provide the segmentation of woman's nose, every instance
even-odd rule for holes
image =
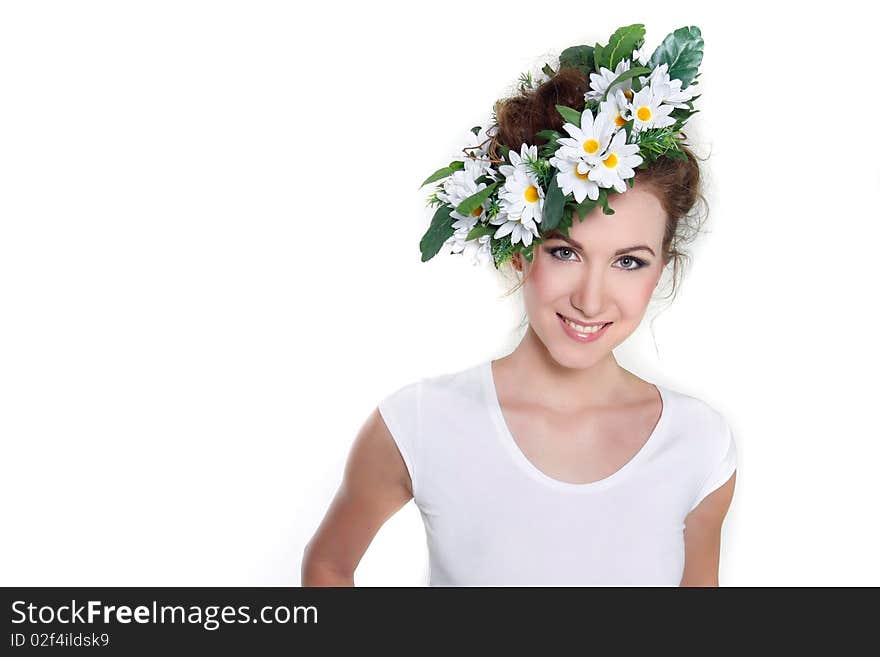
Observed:
[[[572,295],[572,303],[581,310],[587,319],[599,317],[605,308],[605,299],[607,294],[606,285],[607,281],[603,272],[590,269],[585,271]]]

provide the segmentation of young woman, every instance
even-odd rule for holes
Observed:
[[[304,586],[353,585],[354,570],[381,524],[414,497],[428,533],[430,585],[718,585],[721,528],[735,489],[736,447],[724,417],[700,399],[644,380],[620,366],[612,353],[638,326],[666,268],[673,267],[673,287],[684,256],[681,247],[693,234],[692,212],[699,199],[700,168],[687,146],[680,145],[686,158],[659,157],[637,171],[630,187],[610,196],[614,214],[605,213],[598,202],[581,217],[575,208],[570,225],[542,231],[522,213],[506,234],[522,238],[508,260],[520,278],[528,324],[523,339],[509,355],[459,371],[410,383],[384,398],[367,419],[353,445],[339,491],[304,554],[301,579]],[[585,158],[583,181],[593,181],[593,167],[609,167],[633,155],[613,139],[614,127],[582,116],[581,134],[562,122],[557,105],[581,108],[602,80],[589,81],[583,69],[562,67],[541,84],[496,105],[496,140],[515,152],[546,142],[537,132],[565,128],[573,135],[569,147],[599,145],[598,159]],[[637,90],[624,88],[616,128],[621,128],[644,108],[632,106]],[[548,202],[552,191],[526,171],[521,180],[534,183],[524,196]],[[564,163],[566,139],[543,133],[559,147],[554,165],[560,172],[576,170]],[[495,227],[511,223],[513,196],[499,206],[509,212],[485,219]],[[510,181],[526,155],[498,168]],[[474,209],[474,216],[492,215],[490,201]],[[649,108],[657,113],[663,79]],[[464,222],[468,234],[479,221]],[[444,245],[456,253],[454,237]],[[607,170],[594,174],[600,184]]]

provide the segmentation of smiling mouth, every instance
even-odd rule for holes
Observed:
[[[591,335],[596,333],[613,322],[595,323],[585,325],[577,323],[562,315],[557,312],[557,316],[568,326],[579,334],[586,335]]]

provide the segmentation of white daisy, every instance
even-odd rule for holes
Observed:
[[[502,207],[509,220],[539,222],[541,221],[545,193],[534,174],[527,174],[517,171],[511,176],[507,178],[499,195]]]
[[[636,133],[648,128],[660,128],[675,124],[675,119],[668,115],[675,109],[672,105],[663,104],[660,98],[654,95],[651,86],[646,86],[636,93],[627,109],[626,120],[634,120],[633,129]]]
[[[465,169],[457,171],[447,178],[442,185],[443,191],[437,191],[437,198],[455,208],[464,200],[488,186],[484,183],[477,184],[475,180],[476,166],[465,161]],[[466,217],[454,210],[449,214],[458,221],[452,224],[455,229],[466,226],[469,231],[483,215],[488,199]]]
[[[508,177],[513,176],[515,172],[520,172],[527,175],[533,175],[532,170],[526,165],[530,162],[534,162],[538,157],[538,150],[536,145],[528,145],[524,143],[521,146],[521,151],[518,155],[515,150],[510,149],[508,156],[512,165],[501,165],[497,168],[503,176]]]
[[[614,136],[607,150],[603,155],[602,163],[594,168],[589,173],[589,177],[603,187],[613,187],[618,192],[622,193],[626,191],[625,179],[633,177],[635,173],[634,168],[643,162],[643,158],[638,154],[639,148],[638,144],[625,144],[626,134],[624,130],[618,130]]]
[[[604,113],[612,117],[611,124],[616,128],[622,127],[626,121],[625,117],[629,103],[623,92],[618,87],[609,94],[608,99],[600,104],[600,113]]]
[[[591,83],[590,90],[585,93],[584,97],[586,101],[595,100],[600,100],[611,83],[621,74],[630,69],[630,60],[624,59],[619,62],[614,72],[604,67],[601,67],[599,73],[591,73],[590,76]],[[615,89],[621,89],[627,98],[632,98],[633,94],[632,87],[632,78],[614,86]]]
[[[521,242],[526,246],[530,245],[534,237],[538,237],[539,233],[535,222],[531,221],[526,221],[514,220],[499,214],[496,220],[500,218],[504,221],[498,230],[492,235],[496,239],[511,234],[511,243],[514,244]]]
[[[470,257],[472,265],[476,266],[493,260],[491,250],[491,235],[483,235],[474,240],[470,240],[465,243],[465,256]]]
[[[557,183],[564,194],[573,194],[577,202],[581,204],[587,196],[593,200],[598,199],[599,189],[597,184],[588,178],[589,170],[594,167],[582,160],[574,160],[553,156],[548,162],[558,170]]]
[[[600,154],[607,146],[610,140],[614,129],[612,115],[606,112],[600,112],[594,121],[592,113],[588,108],[581,113],[581,124],[580,128],[571,123],[567,122],[562,126],[571,136],[557,140],[561,147],[554,153],[555,157],[573,160],[582,160],[590,164],[598,163]]]
[[[645,66],[648,60],[648,56],[644,46],[640,49],[633,50],[632,56],[632,60],[638,62],[641,66]]]
[[[687,107],[686,102],[690,100],[694,95],[695,90],[692,86],[688,86],[686,90],[681,89],[682,80],[677,79],[671,79],[668,73],[668,64],[664,63],[653,70],[647,80],[655,96],[659,98],[663,103],[671,105],[676,108],[683,108]]]

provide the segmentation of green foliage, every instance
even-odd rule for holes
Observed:
[[[539,146],[538,151],[540,156],[548,159],[554,155],[559,146],[558,139],[562,137],[560,133],[554,130],[543,130],[535,134],[546,140],[546,143]]]
[[[476,224],[470,231],[466,237],[466,240],[473,240],[485,235],[490,235],[497,231],[498,226],[483,224]]]
[[[649,75],[651,72],[650,68],[636,67],[622,73],[618,76],[610,83],[603,96],[602,101],[607,100],[608,93],[617,85],[629,79],[639,76]]]
[[[704,42],[699,28],[694,26],[680,28],[669,34],[655,51],[649,61],[648,66],[653,69],[665,63],[668,65],[668,73],[671,79],[678,79],[682,82],[681,86],[682,90],[688,87],[698,74],[698,68],[702,61]]]
[[[601,66],[604,66],[604,54],[603,52],[604,48],[600,44],[596,43],[594,46],[594,67],[596,72],[599,72]]]
[[[581,112],[565,106],[556,104],[555,107],[565,121],[572,123],[578,127],[581,125]]]
[[[647,164],[652,162],[663,156],[672,156],[673,153],[679,152],[679,143],[678,132],[673,125],[662,128],[651,128],[644,130],[639,134],[637,142],[640,150],[640,154]]]
[[[595,208],[599,201],[597,200],[593,200],[588,197],[584,199],[584,201],[578,204],[575,208],[579,221],[583,221],[586,216]]]
[[[562,216],[566,196],[563,193],[558,184],[557,175],[552,175],[546,194],[543,206],[543,213],[541,221],[541,229],[550,230],[557,227]]]
[[[559,59],[559,64],[560,68],[575,68],[581,71],[589,81],[589,75],[595,71],[594,66],[594,47],[586,45],[570,46],[561,52]]]
[[[464,216],[468,216],[486,200],[499,184],[497,182],[490,185],[465,199],[458,204],[455,209],[458,213]]]
[[[644,43],[645,29],[644,24],[634,24],[629,26],[618,28],[610,38],[606,47],[602,50],[601,59],[602,65],[613,71],[620,62],[626,59],[631,59],[633,51]]]
[[[464,161],[452,161],[449,165],[438,170],[430,176],[419,186],[420,188],[430,183],[447,177],[456,171],[464,168]]]
[[[612,215],[616,212],[608,205],[608,197],[610,193],[610,190],[605,188],[600,188],[599,193],[598,202],[602,205],[603,213],[607,215]]]
[[[516,249],[512,243],[510,233],[500,238],[491,240],[491,251],[496,268],[508,260]]]
[[[451,208],[447,205],[443,205],[435,212],[430,226],[420,241],[421,261],[425,262],[431,259],[438,253],[444,242],[452,236],[454,232],[452,225],[455,221],[451,214]]]

